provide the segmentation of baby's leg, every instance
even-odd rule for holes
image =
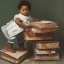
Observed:
[[[17,40],[19,47],[18,51],[19,50],[22,51],[27,49],[24,47],[24,37],[23,32],[17,35]]]
[[[19,47],[19,51],[23,51],[27,49],[24,47],[24,43],[18,43]]]
[[[14,42],[12,41],[8,41],[8,42],[5,48],[4,49],[10,52],[15,53],[16,52],[13,48],[13,46]]]

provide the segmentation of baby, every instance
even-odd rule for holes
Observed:
[[[31,27],[28,25],[29,22],[33,20],[30,14],[31,6],[29,2],[27,1],[20,1],[18,5],[19,12],[20,13],[15,15],[13,20],[12,20],[8,23],[5,25],[1,27],[2,31],[7,39],[8,41],[7,45],[4,49],[10,52],[15,53],[16,52],[13,48],[13,44],[17,41],[19,46],[19,50],[24,50],[25,49],[24,46],[24,42],[22,42],[24,38],[23,39],[23,34],[24,30],[28,30],[26,29]]]

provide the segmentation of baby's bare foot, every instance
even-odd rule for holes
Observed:
[[[26,51],[28,49],[26,48],[19,48],[18,51]]]
[[[6,48],[3,49],[12,53],[16,53],[16,51],[12,49]]]

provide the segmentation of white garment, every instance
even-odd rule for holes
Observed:
[[[11,38],[12,37],[18,34],[24,30],[24,29],[20,27],[13,21],[7,28],[8,34]]]
[[[10,24],[7,28],[8,34],[11,38],[16,35],[23,31],[24,29],[16,24],[15,22],[16,18],[19,18],[22,22],[23,23],[26,25],[32,20],[32,18],[29,14],[29,16],[25,16],[21,14],[18,14],[14,16],[14,22],[13,20],[11,24],[10,22]]]
[[[15,39],[15,37],[13,37],[11,38],[8,34],[7,28],[13,21],[12,20],[9,22],[5,24],[7,25],[2,26],[1,29],[6,38],[9,40]]]
[[[29,15],[30,16],[25,16],[21,14],[18,14],[14,16],[14,20],[15,22],[16,18],[20,18],[18,19],[22,20],[23,23],[26,24],[30,22],[33,18]]]

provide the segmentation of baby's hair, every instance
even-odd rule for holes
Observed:
[[[31,10],[31,5],[29,1],[25,0],[21,0],[18,5],[18,9],[20,10],[22,6],[28,6],[29,10]]]

